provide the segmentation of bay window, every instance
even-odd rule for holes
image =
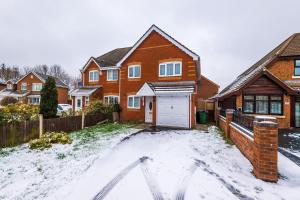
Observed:
[[[263,114],[278,115],[282,115],[283,113],[283,105],[282,96],[280,95],[244,95],[243,98],[243,111],[244,113],[255,114]]]
[[[180,62],[163,62],[165,63],[160,63],[159,66],[159,75],[160,77],[173,76],[181,76],[182,72],[182,63]]]

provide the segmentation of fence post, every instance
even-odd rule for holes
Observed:
[[[227,138],[230,138],[230,123],[232,122],[233,118],[233,114],[234,110],[232,109],[226,109],[226,123],[225,134]]]
[[[221,109],[221,107],[217,107],[216,109],[215,116],[216,125],[219,126],[219,117]]]
[[[43,134],[43,115],[41,114],[39,114],[39,138],[41,138]]]
[[[82,113],[82,124],[81,128],[84,129],[85,125],[85,114],[83,110]]]
[[[275,118],[271,118],[269,117],[264,119],[263,117],[256,117],[254,121],[254,156],[253,161],[254,171],[254,175],[258,178],[266,181],[277,182],[278,180],[278,156],[277,152],[278,146],[278,124]]]

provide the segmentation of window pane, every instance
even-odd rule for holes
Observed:
[[[295,75],[300,75],[300,67],[295,67]]]
[[[128,107],[133,107],[133,97],[129,97],[128,100]]]
[[[181,69],[180,71],[180,65],[181,64],[177,63],[175,65],[175,73],[176,75],[180,74]]]
[[[252,113],[253,112],[254,102],[245,102],[244,105],[244,112],[247,112]]]
[[[135,108],[140,107],[140,98],[139,97],[135,97],[134,100],[134,106]]]
[[[271,112],[270,110],[271,114],[281,114],[281,102],[271,102]]]
[[[173,75],[173,64],[167,64],[167,75]]]
[[[268,96],[256,96],[256,100],[263,100],[267,101],[268,100]]]
[[[160,75],[165,75],[165,65],[160,65]]]
[[[300,67],[300,60],[296,60],[295,62],[295,66]]]
[[[118,79],[118,75],[117,70],[113,70],[113,80],[117,80]]]
[[[133,68],[131,66],[129,69],[129,77],[133,77]]]
[[[137,66],[135,68],[135,77],[140,77],[140,68],[141,67]]]
[[[256,101],[256,113],[264,114],[268,114],[268,101]]]
[[[272,100],[276,100],[281,101],[282,97],[281,99],[281,96],[271,96],[270,99]]]
[[[254,100],[254,96],[247,95],[243,97],[245,98],[243,99],[248,100]]]

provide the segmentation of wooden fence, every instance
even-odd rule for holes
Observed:
[[[39,119],[34,121],[26,121],[12,124],[4,125],[0,125],[0,148],[4,147],[8,147],[20,144],[25,143],[33,139],[39,138],[40,134],[40,123]],[[87,127],[95,125],[100,122],[106,119],[111,119],[111,116],[99,115],[88,115],[84,116],[72,116],[60,118],[44,119],[41,118],[42,122],[42,133],[49,132],[58,132],[62,131],[66,132],[70,132],[82,129],[83,127]]]

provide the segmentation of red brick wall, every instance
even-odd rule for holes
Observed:
[[[6,84],[0,84],[0,91],[6,88]]]
[[[102,86],[101,94],[100,96],[100,92],[98,98],[99,100],[103,100],[103,97],[106,95],[115,95],[119,96],[119,80],[115,81],[107,81],[107,71],[105,70],[101,70],[101,75],[100,72],[99,67],[93,62],[90,63],[90,64],[83,73],[83,78],[84,86]],[[97,70],[99,73],[99,81],[95,82],[89,82],[89,72],[95,70]]]
[[[58,102],[59,104],[63,104],[68,103],[68,89],[66,88],[57,87],[58,97]]]
[[[221,116],[219,116],[219,123],[218,121],[220,129],[224,131],[225,133],[226,129],[226,119],[225,122]]]
[[[287,59],[283,60],[278,60],[270,65],[268,66],[268,70],[274,75],[280,79],[283,80],[300,80],[300,78],[297,79],[293,78],[294,74],[294,59]]]
[[[253,156],[254,150],[253,152],[254,141],[249,138],[242,133],[241,132],[241,131],[236,128],[235,127],[231,125],[230,128],[230,137],[231,139],[234,143],[245,156],[252,164],[253,160]]]
[[[202,100],[205,100],[213,96],[218,93],[219,87],[219,86],[214,83],[210,80],[205,77],[206,76],[201,75],[201,78],[199,82],[198,93],[198,98]]]
[[[127,96],[136,94],[136,93],[142,86],[145,82],[164,81],[180,81],[184,80],[186,81],[191,80],[196,81],[198,77],[197,76],[197,71],[196,64],[191,57],[182,51],[170,42],[157,33],[153,31],[141,44],[125,61],[122,65],[120,74],[121,86],[121,105],[122,109],[121,116],[121,120],[144,120],[145,115],[143,103],[141,101],[141,108],[137,110],[127,108]],[[159,63],[166,61],[182,61],[182,76],[170,77],[159,77]],[[137,79],[128,79],[128,66],[133,64],[137,64],[141,65],[141,78]],[[193,96],[192,106],[195,107],[195,97]],[[194,123],[194,114],[192,114],[192,120]]]

